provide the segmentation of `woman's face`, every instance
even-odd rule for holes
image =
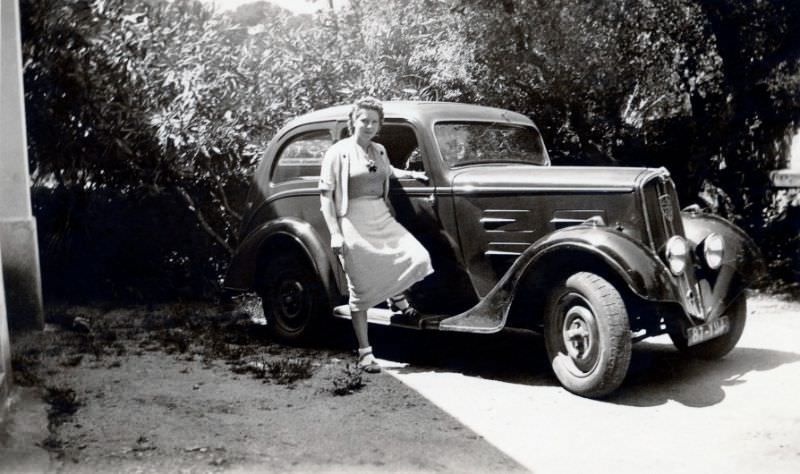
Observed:
[[[354,125],[354,135],[359,138],[363,139],[370,140],[377,134],[380,128],[380,118],[377,111],[370,109],[360,108],[357,112],[354,118],[353,127]]]

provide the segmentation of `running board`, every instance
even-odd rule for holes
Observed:
[[[368,323],[381,325],[414,329],[439,329],[439,322],[451,316],[448,315],[438,315],[422,314],[416,322],[411,322],[399,320],[401,314],[382,308],[372,308],[367,311],[367,317]],[[351,319],[350,309],[348,305],[343,305],[334,307],[333,316],[342,319]]]
[[[439,329],[445,331],[464,332],[488,334],[496,333],[502,329],[503,325],[498,323],[498,318],[480,312],[468,311],[467,312],[444,319],[439,323]]]

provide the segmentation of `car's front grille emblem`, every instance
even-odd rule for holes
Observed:
[[[665,194],[658,197],[660,208],[664,217],[670,222],[672,222],[673,216],[673,208],[672,204],[671,195]]]

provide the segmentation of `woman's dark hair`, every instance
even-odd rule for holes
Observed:
[[[354,103],[348,116],[348,129],[351,135],[354,133],[354,122],[359,109],[367,109],[376,111],[379,116],[379,124],[382,126],[384,119],[383,105],[382,105],[381,101],[373,97],[364,97],[359,99]]]

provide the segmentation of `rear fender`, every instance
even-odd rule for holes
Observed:
[[[337,301],[340,294],[338,281],[328,253],[327,247],[323,245],[322,240],[309,223],[293,218],[281,218],[267,222],[249,234],[247,238],[239,246],[236,253],[232,259],[225,278],[225,287],[232,290],[241,291],[250,291],[255,289],[261,257],[269,252],[272,246],[279,241],[288,242],[308,258],[320,279],[331,301]]]

